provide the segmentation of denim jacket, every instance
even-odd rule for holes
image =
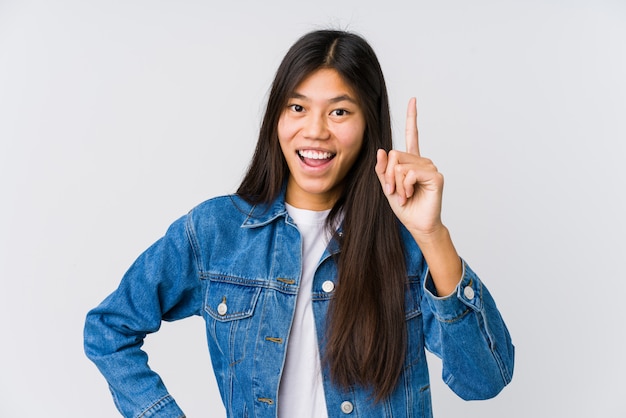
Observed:
[[[236,195],[209,199],[172,224],[165,235],[142,254],[124,276],[118,288],[97,307],[88,313],[85,328],[85,351],[107,380],[117,407],[125,417],[184,417],[183,413],[167,390],[159,376],[148,367],[146,354],[141,348],[145,334],[157,331],[162,320],[172,321],[200,314],[205,320],[211,361],[228,417],[277,417],[278,391],[301,274],[301,240],[298,230],[286,210],[283,196],[267,207],[253,207]],[[409,233],[402,227],[407,266],[406,319],[408,346],[404,367],[396,390],[385,400],[375,403],[368,389],[357,387],[345,390],[333,384],[326,369],[321,370],[329,417],[432,417],[429,381],[425,348],[442,358],[444,382],[463,399],[485,399],[495,396],[513,377],[514,349],[508,331],[488,290],[464,261],[463,275],[455,292],[448,297],[437,297],[422,254]],[[337,267],[332,256],[340,251],[339,242],[332,240],[328,246],[315,272],[311,292],[320,352],[324,353],[324,338],[326,315],[337,278]]]

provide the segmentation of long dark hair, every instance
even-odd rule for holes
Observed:
[[[341,195],[329,215],[328,225],[334,225],[339,215],[343,214],[343,237],[334,236],[341,242],[341,251],[337,258],[339,278],[335,294],[330,304],[323,361],[329,368],[333,382],[345,388],[358,384],[371,389],[377,401],[386,398],[395,388],[403,367],[406,348],[406,330],[404,300],[406,281],[406,269],[403,248],[397,221],[383,193],[374,169],[377,149],[389,150],[393,147],[387,90],[378,59],[369,44],[360,36],[350,32],[331,30],[319,30],[304,35],[288,51],[278,69],[272,86],[253,159],[237,193],[252,204],[268,203],[277,198],[289,176],[289,171],[278,141],[277,124],[289,97],[304,78],[320,68],[331,68],[337,71],[356,94],[365,117],[366,125],[363,143],[359,157],[345,177]]]

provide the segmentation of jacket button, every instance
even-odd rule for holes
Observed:
[[[473,299],[475,295],[475,293],[472,287],[468,286],[466,286],[463,291],[465,297],[469,300]]]
[[[333,291],[335,286],[333,282],[329,280],[322,283],[322,290],[327,293],[329,293]]]
[[[223,302],[219,304],[217,308],[217,311],[220,316],[222,316],[226,315],[228,308],[226,304],[226,303]]]
[[[344,414],[348,414],[352,413],[354,408],[352,403],[348,401],[344,401],[341,405],[341,410]]]

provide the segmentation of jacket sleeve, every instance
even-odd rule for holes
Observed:
[[[514,363],[514,348],[509,333],[492,297],[485,286],[463,260],[463,277],[452,294],[445,297],[438,297],[432,280],[428,272],[424,281],[424,294],[422,303],[426,348],[442,359],[442,379],[460,398],[467,400],[487,399],[496,396],[512,379]]]
[[[86,355],[94,362],[107,381],[118,410],[126,417],[184,417],[183,413],[168,392],[159,376],[148,367],[148,355],[141,349],[145,336],[159,329],[162,320],[171,321],[194,315],[200,314],[202,293],[198,272],[186,222],[186,216],[173,223],[163,238],[150,247],[137,259],[124,276],[118,288],[99,305],[87,314],[84,332],[84,346]]]

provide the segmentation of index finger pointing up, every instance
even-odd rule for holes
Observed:
[[[412,154],[420,156],[419,145],[417,122],[417,115],[416,98],[412,97],[409,101],[407,110],[406,125],[405,135],[406,139],[406,152]]]

